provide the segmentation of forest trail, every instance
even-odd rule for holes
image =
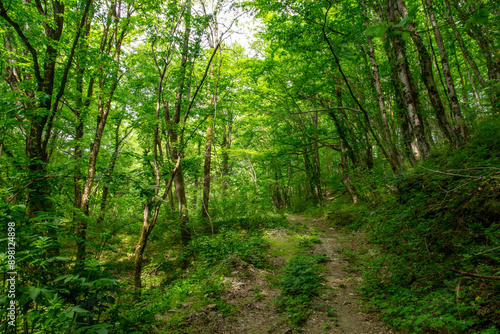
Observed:
[[[307,219],[301,216],[288,216],[291,225],[304,224],[310,231],[315,230],[319,231],[317,237],[324,243],[315,245],[314,252],[318,254],[326,254],[332,260],[326,263],[327,270],[325,274],[326,281],[325,285],[333,289],[333,298],[329,301],[335,310],[336,320],[337,326],[327,331],[322,331],[318,330],[317,325],[313,321],[311,331],[305,325],[306,333],[355,333],[378,334],[395,333],[378,320],[375,314],[364,311],[363,305],[360,301],[360,296],[355,290],[362,278],[358,273],[352,270],[347,270],[348,266],[348,262],[341,256],[341,251],[346,241],[345,236],[336,229],[326,226],[322,222],[314,220]],[[320,312],[317,312],[317,318],[321,318]],[[350,239],[349,242],[354,243],[356,239]],[[314,313],[310,318],[315,318]]]
[[[360,296],[356,291],[357,286],[362,279],[359,274],[349,268],[350,264],[342,255],[342,249],[348,244],[355,243],[362,238],[356,237],[347,239],[345,235],[319,221],[301,216],[295,215],[288,216],[291,226],[290,230],[269,230],[269,237],[273,248],[282,241],[286,241],[294,229],[300,234],[312,234],[321,240],[323,244],[315,244],[313,254],[325,254],[332,260],[326,263],[324,286],[320,295],[313,301],[311,314],[305,324],[299,329],[293,329],[288,323],[286,316],[278,311],[275,303],[276,297],[280,294],[280,290],[272,287],[269,277],[276,274],[244,266],[236,270],[243,270],[248,273],[245,277],[228,281],[230,287],[224,296],[228,304],[234,305],[237,309],[230,319],[223,318],[214,311],[206,310],[204,314],[199,313],[193,316],[190,323],[196,327],[205,324],[212,329],[214,333],[247,333],[251,334],[270,333],[308,333],[315,334],[332,333],[387,334],[396,332],[387,328],[383,323],[378,320],[376,314],[367,312],[360,300]],[[283,268],[289,258],[285,255],[269,258]]]

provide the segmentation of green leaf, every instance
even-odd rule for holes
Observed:
[[[50,290],[44,289],[40,289],[41,291],[42,296],[46,298],[46,299],[50,299],[53,298],[53,294]]]
[[[476,12],[472,18],[472,21],[477,24],[485,25],[488,24],[489,20],[489,15],[488,11],[484,9],[481,9],[477,12]]]
[[[372,26],[371,26],[364,31],[365,35],[370,36],[381,37],[385,34],[388,29],[387,25],[383,24],[378,25]]]
[[[53,281],[56,282],[64,279],[64,284],[71,280],[75,279],[79,277],[78,275],[74,276],[76,275],[64,275],[60,276]]]
[[[29,295],[32,300],[36,302],[36,300],[42,291],[42,289],[35,287],[29,287]]]
[[[406,42],[408,42],[410,38],[410,33],[408,31],[404,31],[403,33],[402,31],[401,38]]]
[[[106,328],[112,327],[112,325],[107,323],[96,324],[98,325],[85,326],[81,327],[73,333],[78,334],[84,332],[90,334],[90,333],[103,334],[107,334],[108,332]]]
[[[419,9],[419,5],[417,4],[413,5],[409,10],[408,13],[408,17],[414,17],[416,13],[417,13]]]
[[[78,306],[74,306],[72,307],[67,309],[66,317],[71,318],[73,318],[75,313],[90,313],[90,312]]]
[[[404,27],[411,21],[411,17],[409,16],[405,16],[407,17],[404,17],[402,21],[396,25],[394,26],[397,27]]]

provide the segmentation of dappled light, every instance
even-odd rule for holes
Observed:
[[[0,269],[0,332],[8,334],[237,333],[500,334],[500,13],[497,1],[415,0],[109,0],[0,0]]]

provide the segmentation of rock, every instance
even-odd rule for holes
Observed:
[[[205,307],[208,309],[213,309],[217,307],[217,305],[215,304],[209,304]]]

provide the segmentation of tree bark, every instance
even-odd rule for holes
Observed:
[[[456,146],[458,142],[455,134],[449,123],[444,106],[440,97],[433,75],[433,67],[432,60],[418,31],[413,22],[409,22],[407,26],[411,37],[416,47],[419,54],[421,75],[422,80],[427,88],[428,94],[435,113],[438,124],[442,132],[452,145]],[[401,0],[396,0],[396,4],[401,15],[407,16],[408,12],[405,3]],[[399,36],[394,38],[395,40],[399,40],[399,42],[395,41],[397,44],[403,42]],[[395,16],[390,16],[391,22],[395,22]],[[415,133],[418,139],[418,130]]]
[[[490,100],[492,105],[497,105],[500,101],[500,97],[498,91],[494,89],[489,89],[489,83],[485,80],[468,48],[467,48],[461,35],[455,23],[455,20],[451,14],[451,6],[448,0],[445,0],[446,11],[446,15],[447,21],[451,28],[460,47],[463,56],[467,63],[470,67],[476,78],[481,86],[486,92]],[[479,94],[478,94],[472,78],[470,78],[471,85],[476,92],[476,98],[479,103]]]
[[[358,195],[355,187],[350,178],[349,173],[348,161],[346,153],[346,150],[344,146],[343,139],[340,144],[342,153],[341,154],[341,161],[338,165],[339,169],[339,174],[342,183],[345,187],[349,194],[354,204],[358,204]]]
[[[89,155],[89,163],[85,182],[83,187],[80,205],[81,210],[86,216],[90,215],[88,206],[90,200],[96,172],[97,161],[101,146],[102,140],[111,108],[115,91],[121,78],[118,74],[119,73],[120,59],[122,48],[122,44],[129,26],[129,21],[127,21],[121,26],[117,23],[121,21],[120,12],[116,9],[117,4],[112,2],[108,11],[108,18],[101,42],[100,51],[104,52],[113,57],[116,74],[112,75],[110,79],[110,87],[106,89],[107,74],[100,63],[99,65],[100,77],[98,84],[99,93],[98,98],[98,114],[96,122],[96,130],[91,147]],[[86,245],[87,217],[82,217],[77,224],[77,261],[83,260],[86,255]],[[111,36],[107,34],[113,20],[115,24]]]
[[[446,50],[444,45],[443,38],[436,19],[432,2],[431,0],[426,0],[429,18],[434,31],[434,34],[437,46],[440,53],[441,62],[442,66],[451,106],[452,114],[456,119],[458,129],[457,133],[460,140],[461,141],[465,140],[468,136],[468,131],[462,114],[451,71]]]
[[[390,131],[383,93],[381,85],[379,70],[377,61],[375,57],[375,53],[373,43],[371,36],[367,37],[369,49],[366,53],[368,54],[371,67],[371,71],[372,79],[371,83],[376,96],[379,109],[382,132],[382,137],[386,147],[388,161],[392,169],[395,174],[399,173],[402,167],[402,163],[399,157],[399,153],[393,142]],[[369,26],[369,22],[367,14],[367,9],[364,0],[363,3],[366,18],[366,22],[365,24],[368,29]]]
[[[209,205],[210,187],[211,175],[210,177],[211,167],[211,151],[212,147],[213,127],[213,118],[211,115],[207,120],[208,122],[206,134],[206,139],[204,155],[204,179],[203,188],[202,211],[202,218],[208,218],[209,216],[208,209]]]
[[[425,135],[424,127],[420,115],[421,114],[419,101],[418,100],[418,95],[415,89],[412,81],[406,54],[405,49],[405,43],[398,34],[392,34],[394,35],[390,38],[393,46],[398,67],[398,73],[404,95],[405,104],[408,112],[409,118],[413,132],[416,138],[416,146],[418,150],[419,158],[424,160],[428,158],[430,154],[430,147]],[[393,0],[388,0],[388,12],[389,22],[396,23],[394,3]]]
[[[466,32],[469,36],[477,42],[482,53],[485,58],[489,81],[487,84],[487,89],[491,91],[490,99],[492,99],[492,105],[497,108],[500,103],[500,99],[497,88],[493,87],[500,79],[500,60],[496,53],[497,48],[492,40],[490,40],[481,27],[474,23],[470,23]],[[456,10],[461,21],[467,22],[469,17],[469,13],[466,13],[460,6],[458,2],[451,3]],[[446,1],[446,2],[449,7],[449,1]],[[473,6],[473,9],[480,9]],[[470,66],[474,69],[473,65]]]
[[[25,153],[29,160],[27,168],[30,185],[27,195],[27,213],[30,218],[35,218],[41,212],[51,212],[53,207],[51,196],[52,191],[47,168],[51,155],[51,150],[48,146],[56,136],[52,133],[52,129],[56,115],[60,109],[59,103],[64,93],[76,50],[93,1],[88,1],[82,9],[80,18],[75,25],[75,35],[67,57],[65,61],[59,60],[59,44],[65,24],[65,4],[57,0],[53,0],[51,11],[44,11],[38,6],[38,13],[43,21],[43,30],[42,45],[35,45],[33,40],[37,38],[30,29],[28,24],[23,28],[10,16],[9,9],[4,7],[4,3],[0,0],[0,15],[15,32],[26,49],[21,52],[27,57],[31,57],[32,65],[32,72],[24,78],[15,76],[15,72],[11,71],[12,76],[7,81],[13,90],[23,90],[25,96],[32,100],[32,102],[26,102],[27,106],[24,116],[29,126],[29,130],[26,135],[25,148]],[[56,229],[49,227],[46,234],[53,238],[55,246],[48,250],[50,255],[59,255]],[[33,80],[32,75],[34,76],[34,85],[28,85],[22,88],[15,86],[25,80]],[[59,69],[62,75],[56,92],[56,76]],[[44,45],[43,65],[39,56]],[[11,63],[12,67],[16,65]]]
[[[389,47],[386,51],[386,55],[389,61],[391,69],[391,81],[395,94],[395,103],[394,107],[399,117],[399,123],[402,135],[404,156],[407,158],[411,166],[415,166],[417,163],[412,147],[413,135],[411,127],[411,123],[407,112],[405,111],[406,109],[404,98],[399,77],[398,68],[393,53],[393,49]]]
[[[179,137],[177,129],[181,119],[181,112],[183,99],[189,48],[189,39],[191,32],[191,13],[192,5],[191,0],[187,0],[186,5],[186,10],[184,15],[185,19],[185,28],[182,47],[181,58],[181,63],[174,107],[174,114],[171,121],[167,108],[165,112],[166,118],[166,123],[170,125],[168,130],[171,146],[171,155],[172,159],[182,159],[182,147],[183,143],[179,141]],[[178,205],[178,209],[180,216],[181,242],[186,245],[191,241],[191,233],[189,229],[189,216],[182,167],[181,163],[174,177],[175,188]]]

